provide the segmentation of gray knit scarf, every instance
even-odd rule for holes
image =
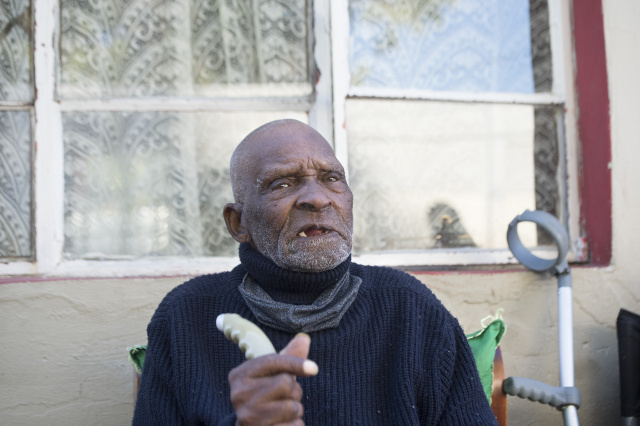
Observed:
[[[301,332],[309,333],[315,331],[337,327],[342,318],[355,299],[360,285],[362,281],[359,277],[350,275],[348,271],[337,283],[323,291],[311,305],[297,305],[284,303],[276,301],[267,294],[250,275],[246,274],[240,286],[239,290],[255,317],[263,324],[276,329],[292,333]]]

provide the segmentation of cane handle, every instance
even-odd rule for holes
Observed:
[[[216,320],[216,327],[230,340],[237,344],[240,349],[245,355],[246,359],[249,360],[261,356],[276,353],[275,349],[268,337],[264,333],[260,328],[250,321],[245,319],[239,315],[231,313],[219,315]]]

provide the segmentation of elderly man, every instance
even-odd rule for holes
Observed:
[[[353,199],[343,169],[326,140],[312,128],[293,119],[268,123],[252,132],[237,146],[231,161],[231,178],[235,203],[225,205],[224,216],[229,233],[238,241],[241,264],[229,272],[198,277],[174,289],[163,300],[148,326],[148,350],[133,423],[137,425],[300,424],[332,425],[344,424],[381,425],[484,425],[496,423],[481,387],[474,360],[458,322],[422,283],[405,273],[389,268],[361,266],[351,262]],[[216,319],[221,313],[236,313],[258,324],[281,352],[244,361],[242,353],[217,330]]]

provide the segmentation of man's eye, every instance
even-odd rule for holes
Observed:
[[[275,189],[281,189],[290,187],[290,184],[286,182],[281,182],[275,185]]]

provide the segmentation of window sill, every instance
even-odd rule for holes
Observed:
[[[98,260],[67,260],[48,268],[33,262],[22,261],[0,264],[0,282],[14,282],[15,278],[28,276],[43,278],[111,278],[192,276],[229,271],[239,263],[239,257],[213,257],[185,258],[169,257],[147,258],[106,258]],[[409,272],[484,271],[511,271],[524,269],[508,249],[480,250],[473,248],[457,248],[455,249],[440,249],[427,251],[411,250],[376,252],[357,255],[353,255],[353,261],[364,265],[393,267]],[[568,253],[567,260],[573,263],[586,262],[588,259],[583,251],[572,250]],[[552,258],[556,253],[549,249],[537,249],[532,252],[539,257]]]

